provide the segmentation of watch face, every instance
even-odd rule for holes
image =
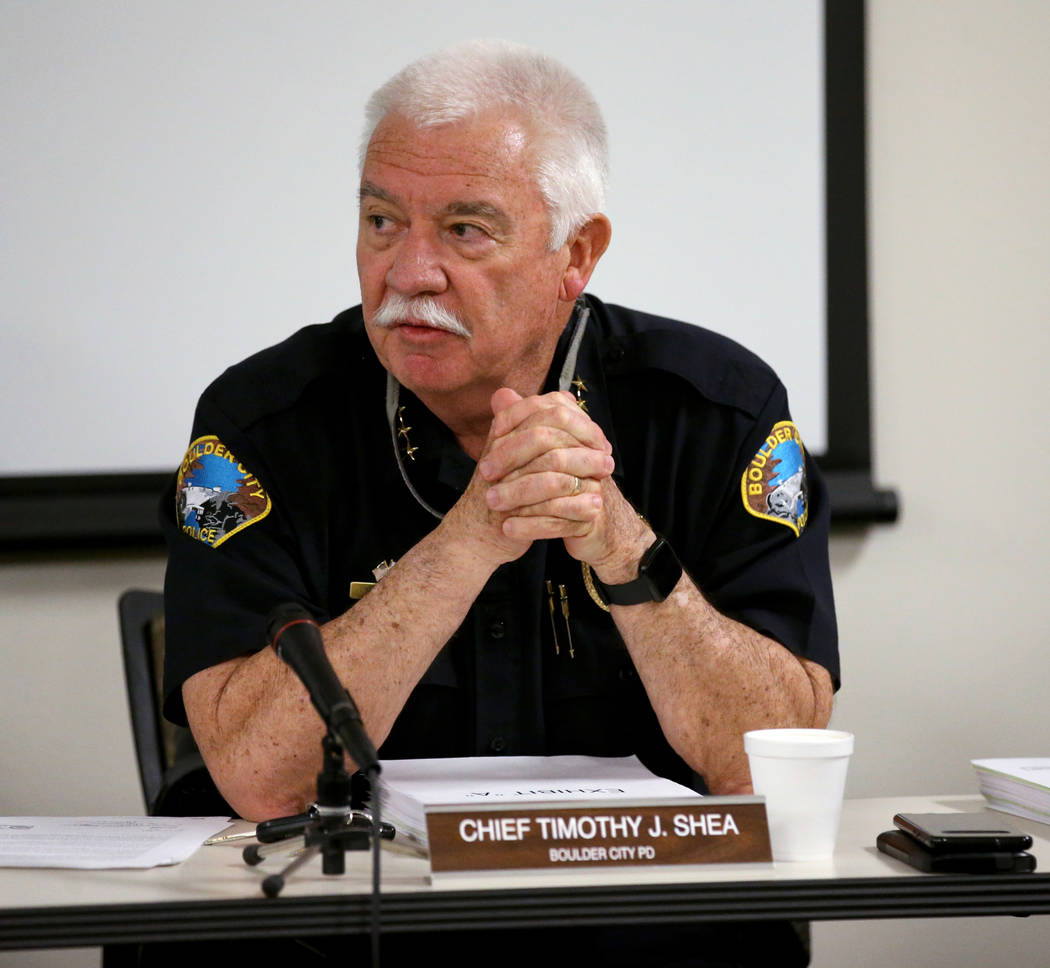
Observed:
[[[647,552],[639,566],[639,573],[646,578],[650,587],[653,601],[663,602],[673,590],[682,574],[682,567],[670,545],[661,536]]]

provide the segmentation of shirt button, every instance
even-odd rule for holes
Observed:
[[[489,748],[491,752],[499,754],[503,752],[506,748],[506,740],[501,736],[494,736],[489,743]]]
[[[619,674],[619,678],[623,681],[630,680],[634,678],[636,674],[635,669],[631,666],[620,667]]]
[[[505,631],[505,625],[502,619],[496,619],[490,624],[489,631],[490,636],[494,639],[500,639],[504,637]]]

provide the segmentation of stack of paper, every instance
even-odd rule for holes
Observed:
[[[518,804],[534,802],[619,800],[658,803],[700,797],[693,789],[653,775],[636,757],[608,758],[571,755],[547,757],[480,757],[383,761],[379,778],[382,819],[394,825],[399,837],[408,837],[423,846],[427,845],[426,812],[429,807],[486,804]]]
[[[977,772],[980,790],[992,808],[1044,823],[1050,823],[1050,757],[1038,758],[1009,758],[975,759],[971,761]]]

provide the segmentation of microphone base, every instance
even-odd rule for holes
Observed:
[[[369,850],[376,838],[392,840],[397,832],[390,823],[376,823],[372,815],[363,808],[366,779],[362,774],[352,778],[346,770],[343,749],[330,731],[322,741],[324,755],[322,771],[318,775],[318,800],[303,813],[262,822],[256,828],[256,843],[245,847],[242,856],[247,865],[256,866],[294,837],[302,836],[304,849],[281,871],[264,879],[262,890],[267,897],[277,897],[291,874],[319,852],[322,858],[322,872],[326,875],[343,875],[346,868],[345,853],[352,850]]]

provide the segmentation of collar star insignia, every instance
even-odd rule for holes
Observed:
[[[403,439],[406,454],[410,460],[414,460],[414,454],[420,448],[411,445],[408,434],[413,427],[406,425],[403,414],[405,408],[403,405],[398,407],[397,412],[397,418],[399,426],[397,432],[397,437]]]
[[[588,391],[588,387],[582,378],[576,375],[570,384],[575,391],[576,395],[576,404],[584,413],[589,413],[586,402],[583,398],[583,394]]]

